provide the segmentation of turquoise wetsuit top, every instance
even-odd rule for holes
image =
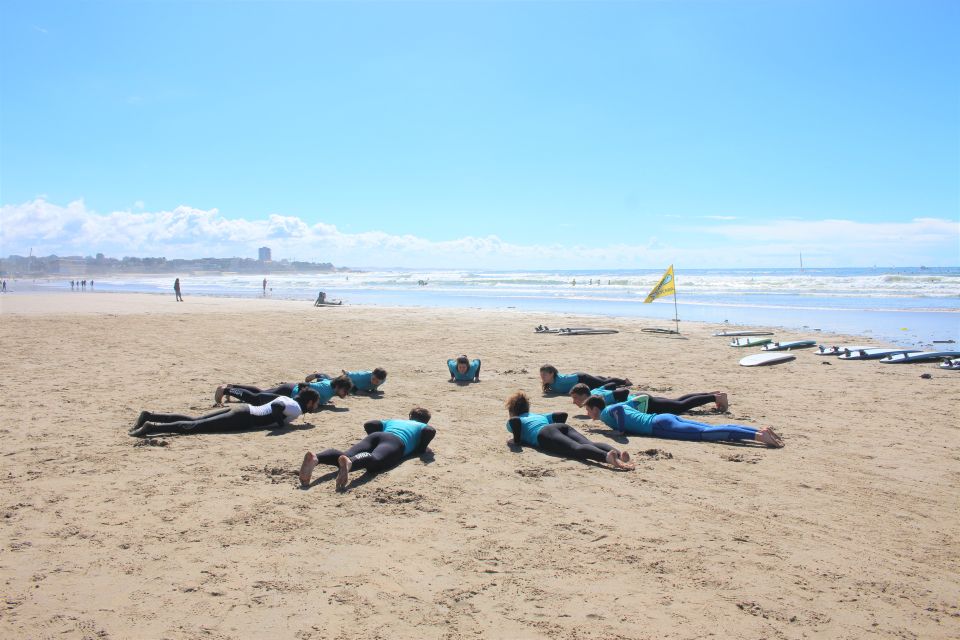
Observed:
[[[324,380],[299,384],[295,386],[292,392],[292,397],[296,397],[296,396],[304,386],[314,389],[320,396],[320,404],[326,404],[335,394],[331,380],[327,379]]]
[[[372,382],[372,371],[349,371],[345,373],[350,379],[356,390],[361,391],[368,391],[375,388]]]
[[[550,384],[550,389],[554,392],[562,394],[568,394],[575,385],[579,382],[579,378],[577,374],[558,374],[555,377],[554,382]]]
[[[481,364],[479,359],[475,359],[471,361],[468,370],[465,374],[461,374],[457,369],[456,363],[456,359],[449,359],[447,363],[450,374],[455,380],[462,381],[469,381],[474,379]]]
[[[382,421],[385,433],[390,433],[400,438],[404,444],[404,455],[409,457],[415,450],[420,440],[421,432],[427,425],[416,421],[395,419]]]
[[[649,399],[649,395],[630,395],[623,403],[641,412],[646,412]],[[608,407],[618,403],[614,396],[614,391],[601,388],[590,390],[590,394],[602,397],[605,403]]]
[[[600,420],[606,425],[615,430],[633,435],[652,435],[652,422],[656,415],[641,412],[631,408],[624,403],[620,403],[605,408],[600,415]]]
[[[534,447],[538,446],[538,435],[542,428],[552,423],[552,413],[544,414],[538,414],[526,413],[519,416],[515,416],[521,420],[521,443]],[[512,434],[513,430],[508,419],[506,425],[507,431]]]

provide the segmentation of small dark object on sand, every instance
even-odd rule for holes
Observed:
[[[929,373],[925,373],[920,375],[920,378],[925,379],[931,379],[932,377],[933,376]]]

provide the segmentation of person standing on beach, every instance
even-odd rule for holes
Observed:
[[[276,397],[269,402],[261,405],[240,404],[234,407],[224,408],[198,417],[176,414],[165,414],[142,411],[135,424],[128,432],[130,436],[139,437],[161,434],[183,434],[239,431],[260,428],[283,429],[303,413],[315,411],[320,401],[319,395],[313,389],[304,389],[294,398]]]
[[[506,442],[508,446],[518,449],[525,445],[537,448],[569,458],[582,461],[592,460],[598,462],[605,462],[617,469],[630,470],[635,468],[626,450],[622,452],[607,444],[590,441],[582,434],[565,423],[568,415],[564,412],[557,412],[549,414],[531,414],[528,398],[524,392],[518,391],[508,398],[506,402],[509,418],[506,424],[507,430],[514,436]]]
[[[317,453],[307,452],[304,457],[299,475],[303,487],[309,487],[313,471],[319,463],[338,467],[336,490],[346,489],[350,470],[366,469],[371,472],[377,472],[400,463],[404,459],[415,454],[421,455],[430,452],[428,446],[436,434],[436,429],[428,424],[432,416],[428,409],[416,407],[409,412],[409,419],[371,420],[363,425],[368,436],[345,451],[329,448]]]
[[[636,410],[646,413],[667,413],[675,415],[685,413],[691,409],[710,403],[715,403],[717,412],[725,412],[728,407],[727,394],[720,392],[686,394],[676,399],[651,396],[647,394],[641,394],[631,395],[631,389],[624,387],[617,387],[612,384],[590,390],[588,386],[582,383],[578,383],[569,391],[573,402],[577,407],[582,407],[587,399],[593,394],[603,398],[607,406],[619,403],[626,403]]]
[[[181,290],[179,278],[176,278],[174,284],[174,289],[177,301],[183,301],[181,293]]]
[[[262,282],[263,294],[264,297],[266,294],[267,283],[267,279],[265,277]]]
[[[600,396],[590,396],[584,404],[587,415],[592,420],[599,420],[612,429],[622,434],[639,435],[668,439],[691,441],[753,441],[772,448],[782,448],[784,444],[781,438],[769,427],[757,428],[734,424],[714,425],[692,421],[670,414],[652,414],[638,411],[624,404],[615,404],[608,407]]]

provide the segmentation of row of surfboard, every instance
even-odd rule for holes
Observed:
[[[890,348],[878,348],[863,346],[831,346],[819,345],[813,340],[805,340],[778,342],[767,336],[772,336],[773,332],[755,331],[726,331],[713,334],[718,337],[733,337],[730,346],[739,348],[758,346],[767,353],[759,353],[744,358],[739,362],[743,366],[759,366],[780,363],[795,359],[794,355],[785,352],[797,349],[817,347],[816,355],[825,356],[835,356],[843,360],[878,360],[883,363],[897,364],[942,361],[940,365],[942,369],[960,370],[960,351],[924,351],[916,349]]]
[[[611,329],[584,327],[573,327],[552,329],[542,325],[535,327],[535,333],[546,334],[551,334],[567,336],[578,335],[590,335],[617,334],[619,330]]]

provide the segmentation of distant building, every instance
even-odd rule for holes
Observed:
[[[259,261],[264,262],[271,262],[271,249],[268,247],[260,247],[259,250]]]

